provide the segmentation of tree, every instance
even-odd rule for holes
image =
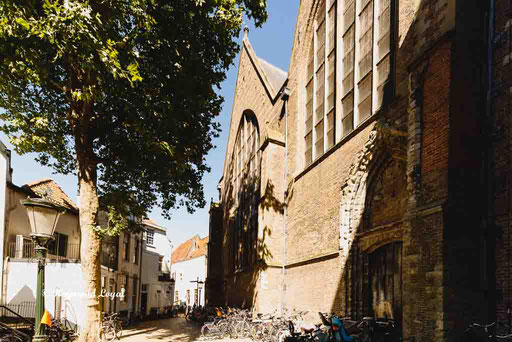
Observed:
[[[18,153],[37,152],[37,159],[41,164],[53,167],[56,172],[77,175],[79,183],[80,221],[82,236],[82,263],[87,284],[85,290],[98,293],[100,281],[100,246],[102,234],[115,234],[97,227],[97,217],[100,204],[109,209],[114,218],[129,211],[138,215],[157,203],[167,216],[171,210],[184,205],[189,212],[205,204],[201,180],[203,174],[209,170],[205,162],[205,155],[213,146],[212,141],[220,129],[213,119],[220,111],[223,99],[215,93],[240,48],[234,39],[239,36],[244,14],[260,26],[266,19],[266,0],[39,0],[0,0],[0,101],[2,125],[0,129],[6,133]],[[95,341],[100,316],[98,300],[93,297],[87,304],[89,322],[82,333],[81,341]]]

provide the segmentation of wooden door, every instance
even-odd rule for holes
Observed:
[[[383,317],[394,318],[400,327],[401,326],[402,316],[402,242],[394,242],[379,248],[369,255],[369,312],[376,317]]]

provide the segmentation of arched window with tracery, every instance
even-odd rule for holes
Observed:
[[[231,157],[230,174],[230,179],[232,190],[232,208],[231,212],[234,216],[233,223],[231,229],[232,252],[234,271],[246,268],[257,260],[258,210],[260,179],[259,127],[254,113],[246,111],[241,119]]]

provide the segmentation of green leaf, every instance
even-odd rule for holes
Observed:
[[[16,22],[20,25],[22,26],[27,30],[31,29],[29,24],[25,19],[21,18],[16,18]]]

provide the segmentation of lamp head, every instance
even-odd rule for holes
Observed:
[[[25,206],[29,220],[31,231],[31,237],[38,242],[44,245],[49,240],[53,238],[54,232],[60,215],[65,212],[65,208],[57,205],[45,199],[39,198],[28,198],[20,202]]]

